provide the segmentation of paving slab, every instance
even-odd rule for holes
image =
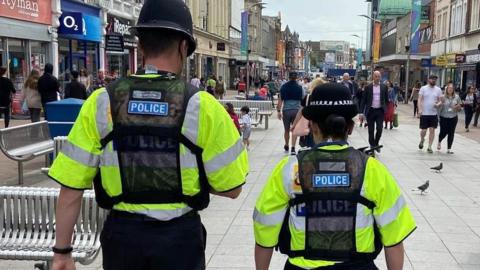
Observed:
[[[444,150],[430,154],[418,149],[419,136],[418,119],[411,117],[411,105],[400,104],[398,110],[400,114],[400,125],[398,129],[385,130],[381,143],[385,146],[377,158],[387,166],[397,180],[417,222],[418,228],[405,242],[405,269],[423,270],[434,269],[480,269],[480,167],[478,163],[480,156],[480,129],[472,128],[467,134],[459,124],[453,148],[456,154],[448,155]],[[236,201],[212,195],[211,206],[206,210],[201,212],[202,219],[208,231],[206,257],[208,270],[217,270],[254,269],[254,242],[252,222],[252,213],[255,202],[273,168],[286,155],[283,151],[282,123],[272,117],[268,131],[260,127],[252,131],[252,145],[249,154],[251,169],[241,195]],[[357,127],[349,140],[352,146],[360,147],[368,145],[368,129]],[[0,261],[0,269],[32,269],[33,262]],[[59,186],[38,173],[32,173],[28,182],[33,186]],[[275,252],[270,269],[282,269],[287,257]],[[412,190],[426,181],[430,179],[430,188],[428,193],[424,195]],[[15,167],[3,166],[0,158],[0,175],[15,175]],[[92,265],[86,266],[79,265],[77,269],[102,269],[100,256]],[[387,269],[383,253],[375,261],[380,269]],[[441,162],[445,165],[441,173],[432,172],[429,168]],[[1,177],[0,182],[6,182]]]

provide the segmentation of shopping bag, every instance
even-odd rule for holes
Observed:
[[[394,114],[393,125],[396,129],[399,125],[398,113],[395,112]]]

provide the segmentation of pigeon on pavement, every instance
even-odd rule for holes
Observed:
[[[418,187],[418,191],[419,190],[421,191],[421,195],[423,195],[424,191],[425,193],[426,191],[429,187],[429,180],[427,180],[424,184]]]
[[[440,173],[443,168],[443,164],[442,162],[437,166],[429,168],[437,172],[438,173]]]

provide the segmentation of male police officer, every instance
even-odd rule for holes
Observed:
[[[101,236],[104,269],[205,269],[205,235],[197,211],[207,207],[210,193],[235,199],[241,191],[248,169],[247,155],[234,125],[224,108],[209,93],[201,92],[179,79],[185,59],[194,52],[196,46],[194,38],[191,14],[182,0],[146,1],[134,30],[139,39],[139,46],[145,58],[145,70],[125,79],[121,79],[103,89],[94,92],[84,105],[63,149],[50,170],[50,176],[62,185],[56,216],[56,238],[54,262],[54,269],[74,269],[71,242],[72,231],[80,209],[82,190],[95,186],[96,198],[100,206],[111,210],[107,218]]]
[[[372,270],[377,269],[373,262],[384,245],[388,269],[402,269],[404,252],[402,242],[416,227],[414,220],[397,184],[391,175],[381,163],[348,146],[346,139],[353,129],[357,108],[351,97],[351,93],[342,85],[329,83],[315,88],[302,112],[304,117],[310,121],[313,134],[318,144],[310,150],[302,151],[296,156],[290,156],[281,161],[272,173],[257,201],[253,217],[256,244],[255,255],[257,270],[268,270],[273,247],[279,247],[280,251],[289,256],[285,269],[290,270],[315,269],[350,270]]]

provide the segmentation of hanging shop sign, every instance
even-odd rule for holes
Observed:
[[[119,17],[108,14],[107,17],[107,22],[106,31],[107,35],[118,36],[122,36],[122,41],[125,47],[136,47],[136,39],[134,35],[129,31],[134,23],[133,21]]]
[[[26,21],[42,24],[51,25],[51,1],[43,0],[0,0],[0,17],[6,17]]]
[[[82,35],[86,31],[83,18],[82,13],[76,12],[63,12],[60,18],[60,23],[59,32],[65,34],[69,34]]]
[[[62,10],[62,15],[60,18],[60,24],[59,31],[60,37],[70,39],[98,42],[102,41],[102,25],[100,17],[100,9],[91,6],[85,5],[79,2],[73,1],[61,0]]]
[[[106,51],[113,52],[123,52],[124,50],[124,43],[123,36],[119,35],[106,35],[105,38],[106,44],[105,42],[105,47]]]

